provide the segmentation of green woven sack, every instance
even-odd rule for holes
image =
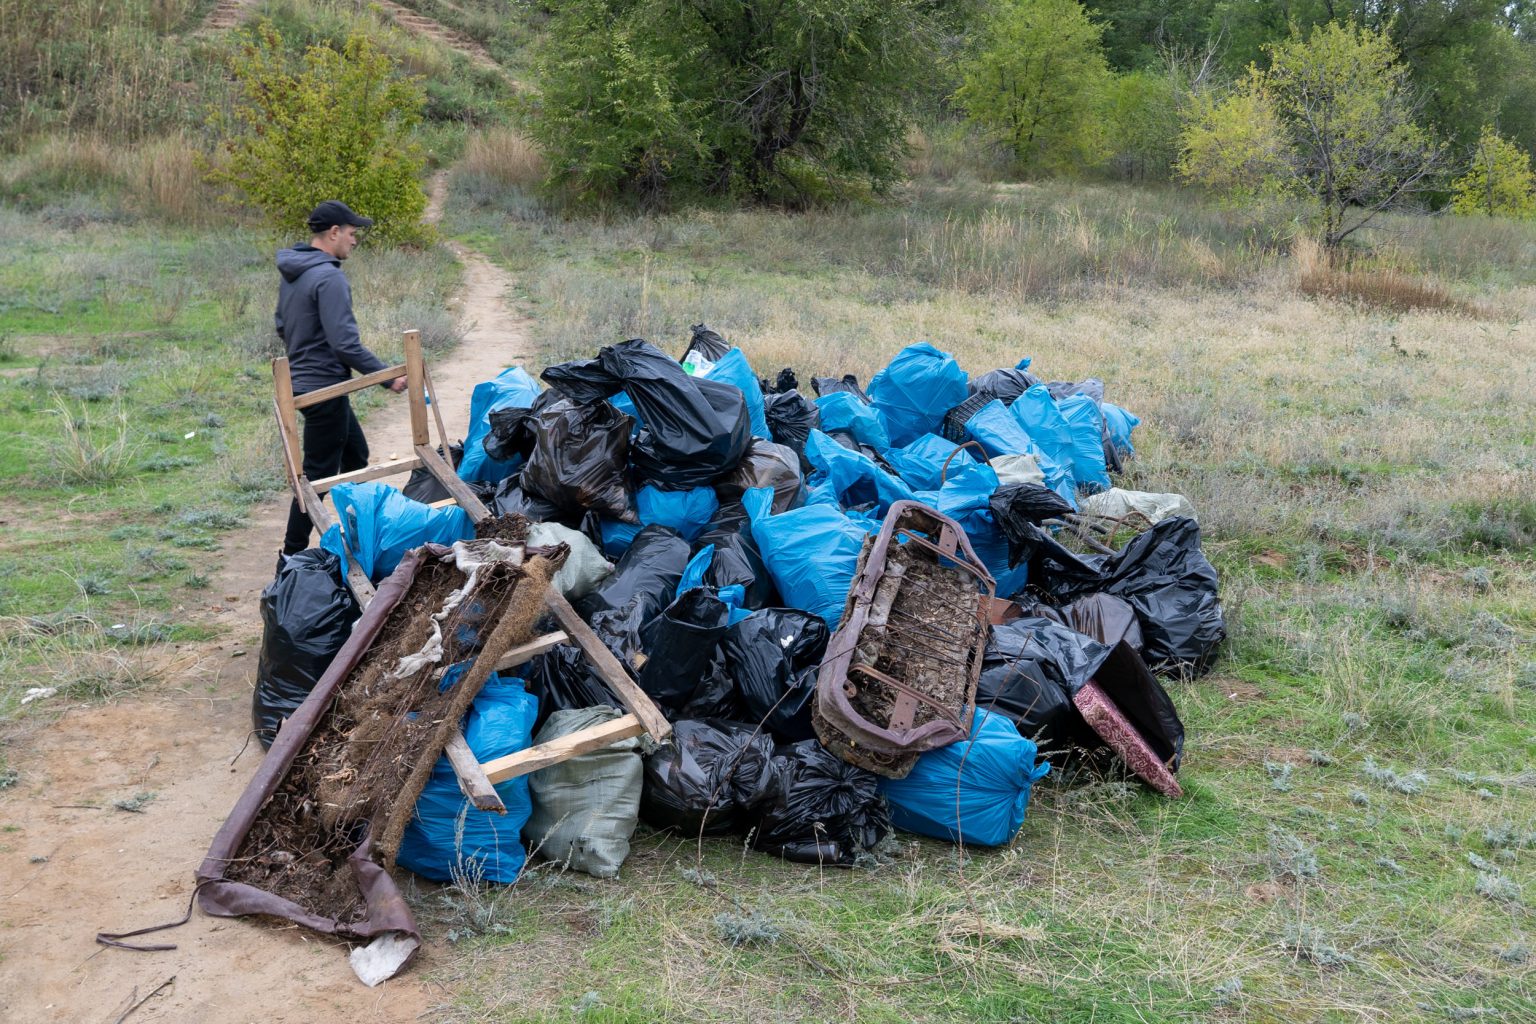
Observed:
[[[528,776],[533,810],[524,831],[525,841],[540,857],[600,878],[616,877],[630,849],[629,841],[637,825],[643,771],[639,738],[630,738],[543,769]],[[554,711],[534,739],[537,745],[622,717],[618,709],[600,706],[584,709]]]

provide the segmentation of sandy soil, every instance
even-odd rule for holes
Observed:
[[[352,976],[343,946],[292,927],[194,915],[188,925],[139,941],[177,944],[174,951],[139,953],[95,945],[96,931],[124,931],[177,919],[186,909],[196,866],[258,764],[262,753],[254,741],[240,753],[251,727],[249,705],[260,638],[258,594],[271,578],[288,506],[275,500],[254,510],[248,526],[224,539],[224,564],[207,591],[212,603],[183,613],[226,629],[225,641],[163,652],[163,686],[108,706],[73,708],[54,724],[16,744],[11,761],[22,781],[0,793],[0,1022],[115,1021],[130,1004],[173,976],[176,982],[133,1012],[129,1024],[168,1020],[228,1024],[328,1021],[390,1022],[416,1020],[439,995],[420,980],[439,951],[429,946],[400,978],[368,990]],[[467,329],[465,344],[431,368],[450,436],[462,438],[472,388],[530,352],[525,326],[501,300],[510,282],[507,274],[472,252],[460,251],[467,270],[457,312]],[[409,417],[403,398],[374,413],[365,426],[376,460],[409,451]],[[156,794],[138,813],[114,809],[111,802],[147,792]],[[438,210],[443,181],[434,182]]]

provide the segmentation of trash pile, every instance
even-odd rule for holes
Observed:
[[[700,324],[679,360],[637,338],[531,375],[516,366],[474,389],[467,442],[444,455],[499,521],[528,522],[526,543],[566,549],[552,583],[673,725],[666,743],[635,736],[498,785],[506,816],[469,810],[446,754],[425,782],[396,861],[428,877],[514,881],[528,855],[605,878],[618,874],[638,822],[692,836],[737,836],[766,854],[808,864],[851,866],[868,860],[893,828],[968,844],[1005,845],[1021,829],[1031,788],[1056,761],[1118,762],[1155,790],[1176,797],[1184,728],[1158,676],[1200,673],[1225,635],[1216,572],[1202,554],[1194,511],[1183,497],[1115,488],[1138,418],[1106,400],[1103,381],[1044,381],[1027,361],[970,377],[951,355],[923,342],[905,348],[864,387],[854,376],[812,378],[807,392],[791,368],[760,379],[743,352]],[[476,537],[476,525],[426,476],[399,490],[375,481],[334,487],[338,520],[314,550],[289,559],[261,602],[266,629],[253,714],[264,743],[314,686],[360,616],[343,574],[350,564],[380,584],[424,544],[450,545]],[[625,705],[576,647],[561,645],[487,679],[463,721],[464,740],[481,763],[615,720]],[[449,693],[464,663],[446,669],[437,685]]]

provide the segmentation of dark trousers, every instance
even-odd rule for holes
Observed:
[[[303,458],[303,473],[311,481],[367,467],[369,452],[365,436],[347,397],[341,397],[300,410],[304,420],[302,436]],[[308,548],[312,527],[311,521],[295,499],[291,506],[283,548],[284,554],[292,554]]]

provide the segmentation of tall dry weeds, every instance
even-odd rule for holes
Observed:
[[[512,188],[531,189],[543,179],[545,172],[545,162],[542,155],[530,140],[513,128],[499,127],[471,136],[467,141],[463,158],[456,167],[456,172],[494,182]]]

